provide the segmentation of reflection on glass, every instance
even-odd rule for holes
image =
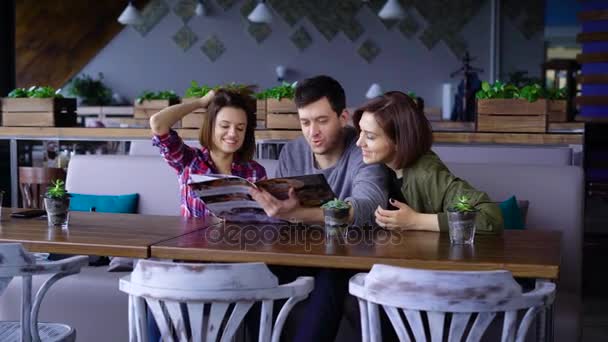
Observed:
[[[548,88],[553,88],[553,87],[555,80],[555,70],[546,70],[546,77],[545,86]]]

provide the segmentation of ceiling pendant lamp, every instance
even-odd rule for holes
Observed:
[[[203,0],[199,0],[195,9],[195,12],[196,16],[204,16],[206,15],[206,11],[205,7],[203,3]]]
[[[369,99],[372,99],[376,97],[384,95],[381,87],[378,83],[373,83],[369,88],[365,96]]]
[[[140,14],[136,7],[135,8],[132,4],[130,0],[127,7],[126,7],[118,18],[118,22],[124,25],[135,25],[140,23],[142,19]]]
[[[263,23],[270,24],[272,21],[272,15],[270,11],[268,6],[266,5],[265,1],[261,0],[254,9],[248,16],[248,20],[254,23]]]
[[[378,14],[381,19],[388,20],[396,20],[403,19],[405,15],[405,11],[399,2],[399,0],[387,0],[387,1]]]

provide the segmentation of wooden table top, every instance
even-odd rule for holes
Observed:
[[[69,227],[65,229],[48,227],[46,218],[19,219],[10,217],[11,209],[4,208],[0,225],[0,242],[21,242],[27,250],[34,252],[42,252],[114,256],[141,258],[149,257],[150,245],[210,226],[219,222],[216,218],[198,219],[187,219],[177,216],[164,216],[129,214],[117,214],[78,212],[70,212]],[[24,209],[13,209],[18,212]]]
[[[342,268],[368,270],[373,264],[380,263],[406,267],[446,270],[483,270],[506,269],[519,277],[557,279],[559,273],[561,233],[557,232],[535,231],[505,231],[502,236],[491,236],[477,235],[474,246],[451,246],[447,235],[430,232],[416,232],[392,233],[379,229],[365,231],[354,229],[349,232],[347,240],[336,238],[325,241],[325,235],[321,229],[288,226],[227,224],[214,226],[156,244],[151,247],[151,257],[198,261],[223,262],[250,262],[257,261],[279,265]]]

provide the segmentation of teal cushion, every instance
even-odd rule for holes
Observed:
[[[508,229],[521,230],[525,229],[525,225],[521,211],[518,205],[516,197],[513,196],[508,199],[504,201],[499,204],[503,216],[504,224],[504,229]]]
[[[138,200],[139,196],[138,193],[121,195],[96,195],[86,194],[70,193],[71,197],[70,202],[70,211],[93,211],[99,212],[110,213],[137,213]]]

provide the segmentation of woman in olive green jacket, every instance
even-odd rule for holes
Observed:
[[[409,230],[448,231],[447,211],[461,194],[469,197],[479,210],[476,225],[478,233],[501,233],[503,224],[503,218],[499,207],[483,192],[477,190],[465,181],[453,175],[436,154],[431,151],[432,139],[431,125],[413,100],[407,95],[401,92],[393,91],[373,99],[354,112],[353,121],[360,134],[357,144],[362,150],[364,163],[383,163],[396,173],[396,188],[400,188],[389,201],[396,210],[377,208],[376,213],[376,224],[388,229]]]

